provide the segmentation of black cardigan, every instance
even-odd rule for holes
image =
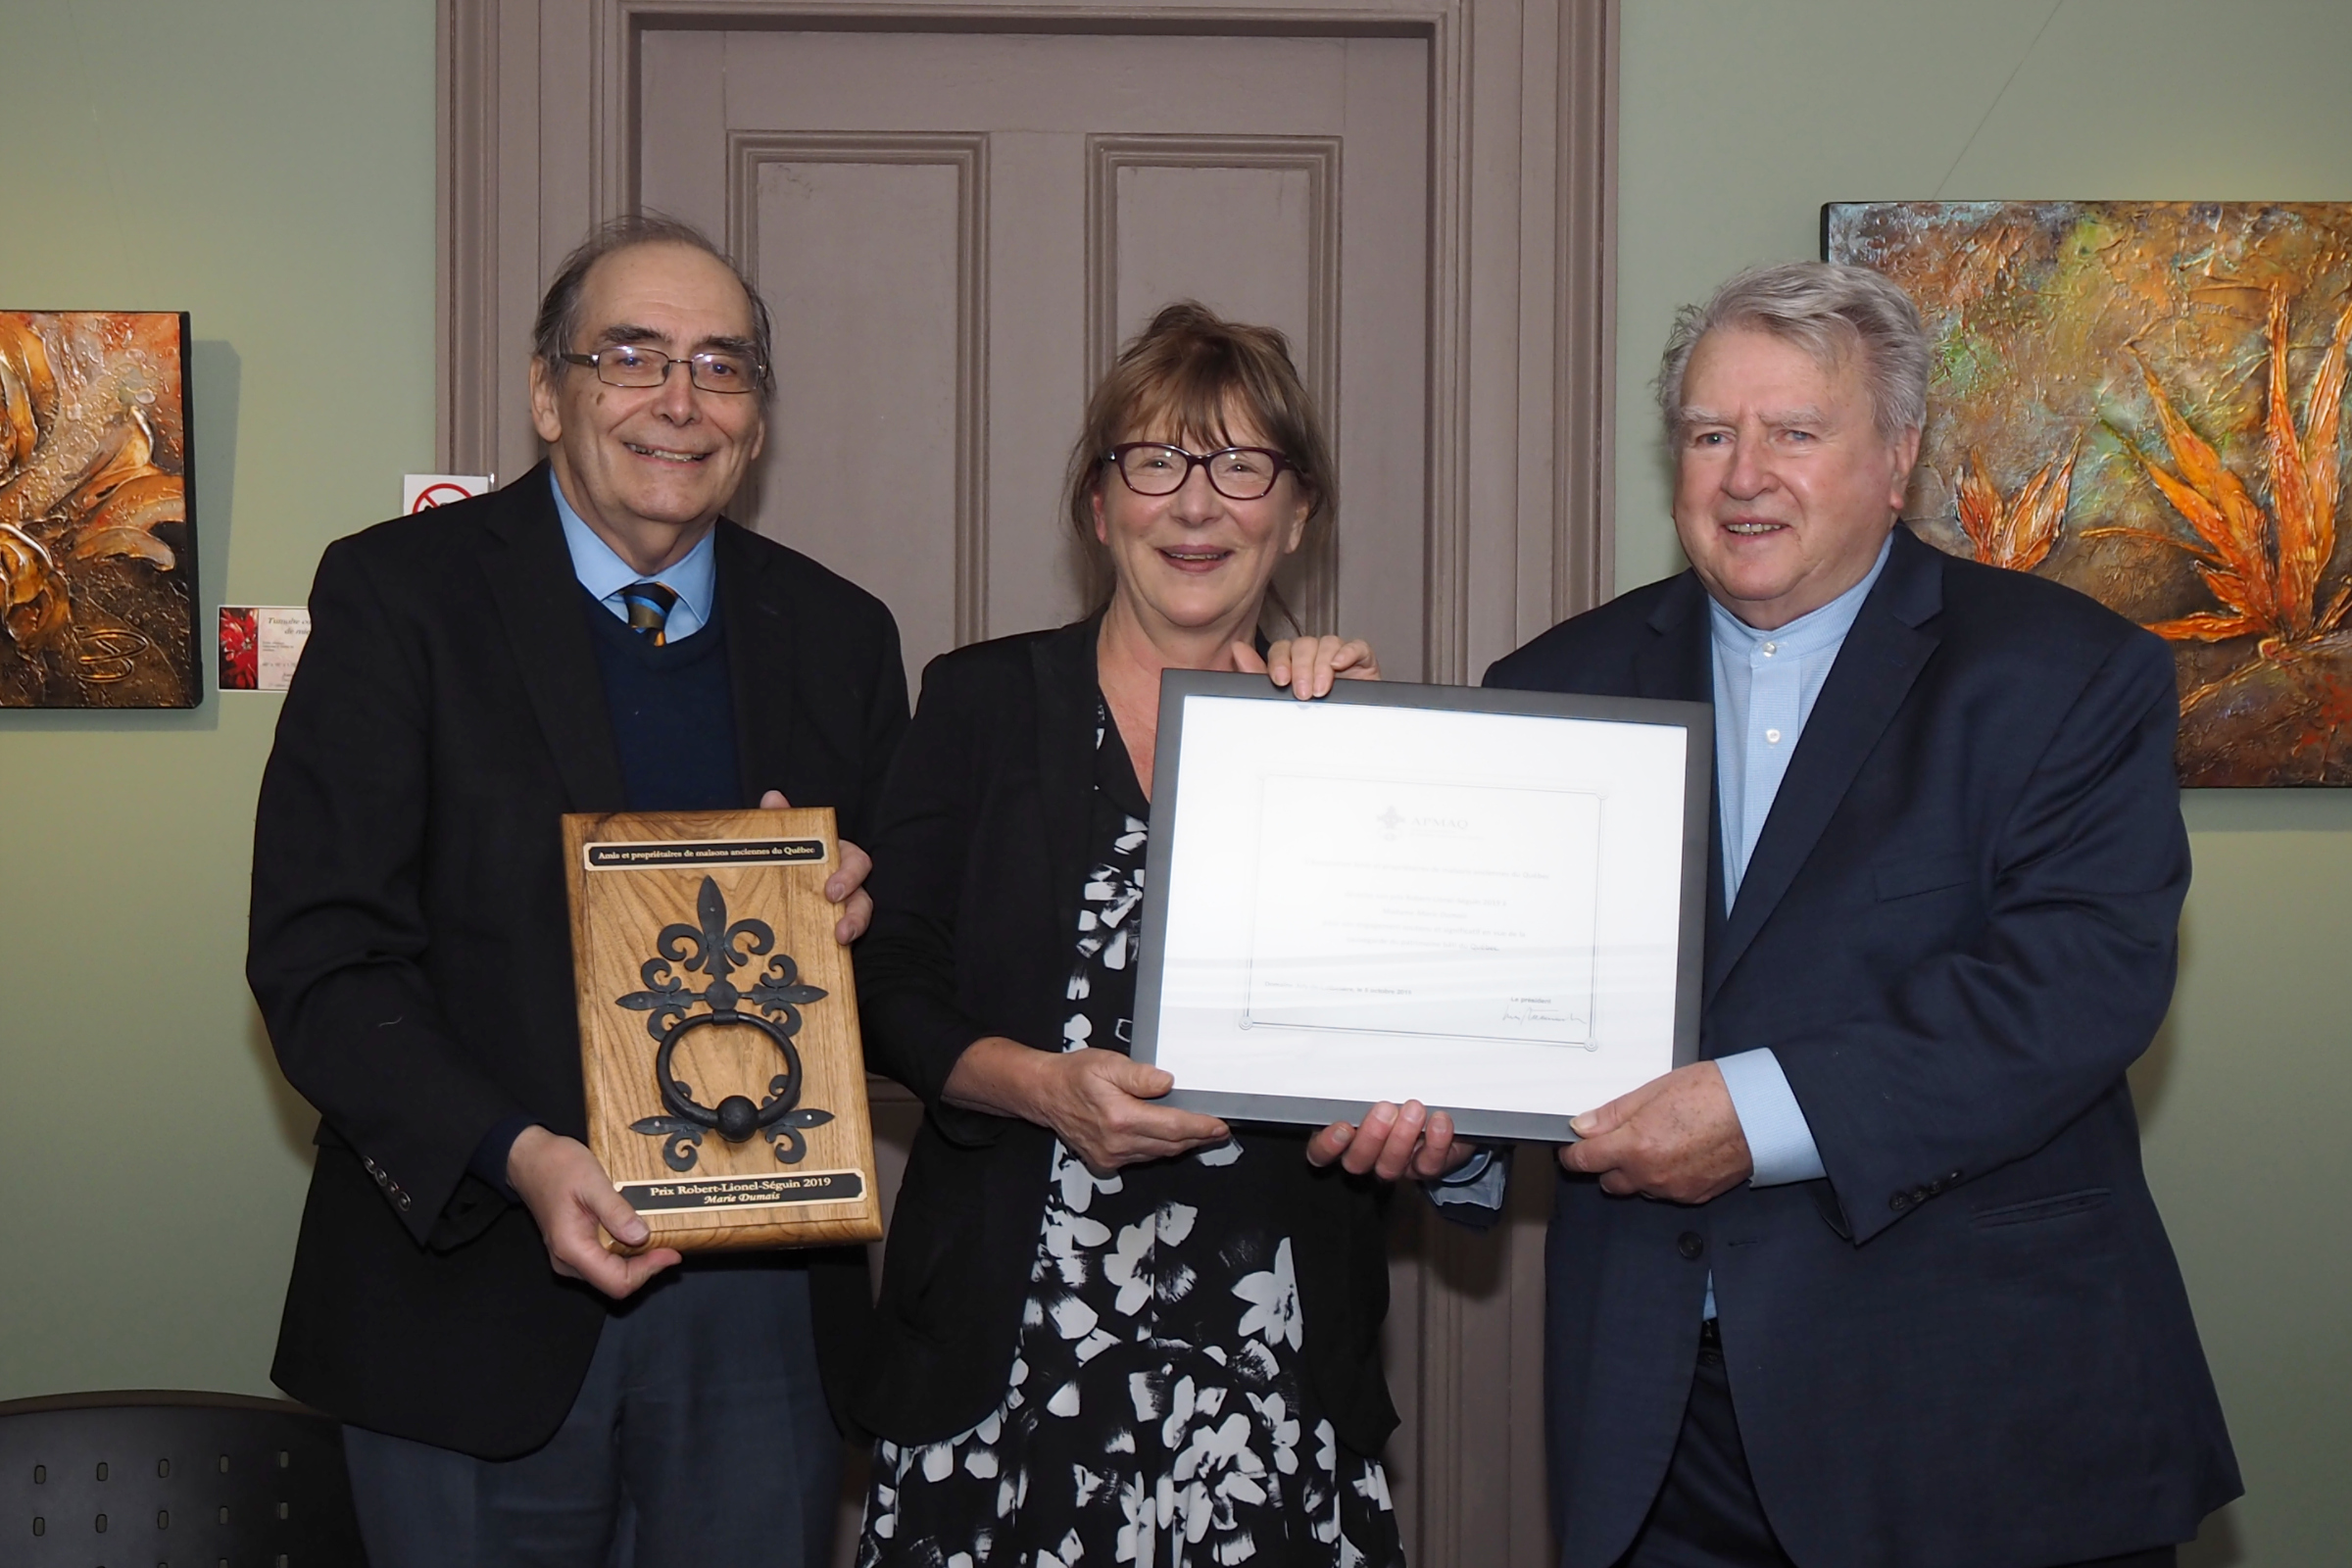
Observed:
[[[856,1412],[864,1428],[898,1444],[938,1442],[970,1428],[999,1404],[1006,1388],[1046,1200],[1053,1137],[1048,1128],[946,1104],[940,1094],[961,1052],[979,1037],[998,1034],[1043,1049],[1058,1048],[1086,854],[1094,763],[1098,619],[958,649],[927,666],[920,704],[884,792],[872,852],[875,918],[856,956],[868,1064],[906,1085],[926,1103],[887,1241],[874,1356]],[[1349,1449],[1376,1456],[1397,1421],[1381,1369],[1379,1333],[1389,1300],[1381,1185],[1306,1164],[1303,1129],[1256,1129],[1252,1141],[1289,1141],[1284,1200],[1301,1299],[1306,1370],[1317,1398]]]

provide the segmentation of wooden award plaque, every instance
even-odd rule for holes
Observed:
[[[776,1248],[872,1241],[883,1235],[851,959],[832,935],[839,912],[821,891],[839,862],[834,813],[828,808],[566,815],[564,820],[590,1147],[652,1231],[647,1245],[689,1250]]]

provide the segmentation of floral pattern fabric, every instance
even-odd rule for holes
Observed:
[[[1236,1138],[1225,1145],[1098,1177],[1057,1142],[1009,1387],[1001,1404],[967,1433],[922,1446],[879,1443],[858,1556],[858,1568],[1402,1568],[1401,1545],[1381,1464],[1344,1449],[1307,1391],[1292,1247],[1261,1193],[1260,1171],[1278,1154]],[[1141,795],[1116,735],[1099,715],[1094,863],[1083,887],[1062,1049],[1127,1049],[1148,834]]]

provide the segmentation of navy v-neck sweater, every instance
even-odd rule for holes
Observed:
[[[747,807],[740,771],[725,630],[714,604],[711,620],[684,639],[658,647],[581,590],[624,784],[626,807],[632,810],[732,809]]]

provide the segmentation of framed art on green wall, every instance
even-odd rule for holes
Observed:
[[[189,481],[188,316],[170,312],[0,312],[0,708],[192,708],[201,699],[193,499]]]
[[[2057,579],[2089,594],[2168,639],[2176,654],[2183,709],[2179,757],[2184,786],[2352,785],[2352,526],[2345,526],[2340,409],[2352,333],[2352,203],[1844,202],[1822,209],[1823,256],[1879,270],[1902,284],[1919,306],[1935,350],[1930,416],[1906,518],[1922,537],[1950,553]]]

